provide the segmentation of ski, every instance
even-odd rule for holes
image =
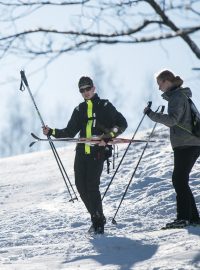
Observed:
[[[29,146],[31,147],[31,146],[37,142],[43,142],[47,141],[58,142],[67,142],[84,143],[93,145],[101,143],[102,141],[99,137],[89,138],[60,138],[56,139],[48,138],[50,139],[42,138],[39,137],[33,133],[31,133],[32,137],[36,140],[32,142],[31,142]],[[147,142],[147,140],[140,140],[121,138],[115,138],[107,140],[106,139],[106,144],[113,145],[113,144],[128,143],[132,142],[137,143]],[[150,141],[153,142],[155,141]]]
[[[183,229],[188,227],[189,226],[184,226],[170,227],[165,226],[160,228],[162,229],[160,230],[168,230],[179,229]]]
[[[161,230],[166,230],[181,229],[194,228],[199,227],[200,229],[200,224],[189,224],[185,226],[185,225],[180,226],[182,225],[172,226],[174,227],[171,226],[167,226],[161,227]]]

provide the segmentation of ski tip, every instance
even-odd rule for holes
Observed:
[[[165,226],[160,228],[161,230],[165,230],[170,229]]]
[[[35,142],[31,142],[29,145],[29,147],[31,147],[37,142],[33,141]]]
[[[33,133],[31,133],[31,136],[36,139],[39,138]]]

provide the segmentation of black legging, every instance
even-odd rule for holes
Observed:
[[[197,221],[199,218],[199,214],[196,205],[194,197],[191,190],[189,186],[189,175],[196,161],[200,154],[200,146],[189,146],[191,147],[179,148],[175,148],[174,151],[174,170],[172,176],[172,182],[176,192],[177,212],[177,219],[182,219],[191,221]]]
[[[100,181],[100,177],[103,169],[104,159],[100,156],[95,157],[91,155],[87,155],[83,153],[79,152],[77,152],[75,158],[74,168],[75,172],[75,183],[80,196],[86,207],[91,216],[97,212],[103,217],[103,211],[102,206],[101,195],[99,189]]]

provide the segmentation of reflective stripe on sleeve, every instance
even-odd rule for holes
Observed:
[[[114,132],[110,132],[111,137],[115,137],[115,133]]]

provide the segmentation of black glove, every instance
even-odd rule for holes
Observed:
[[[153,111],[149,108],[148,108],[145,113],[147,115],[151,114],[149,113]]]
[[[47,136],[51,136],[53,132],[53,129],[52,129],[46,125],[42,127],[43,131],[43,134]]]
[[[112,133],[107,133],[102,135],[99,137],[103,140],[106,139],[110,139],[114,137],[113,135],[112,137]]]
[[[103,139],[110,139],[114,138],[121,133],[120,130],[120,128],[116,126],[115,126],[111,129],[106,131],[108,132],[104,134],[100,137]]]

